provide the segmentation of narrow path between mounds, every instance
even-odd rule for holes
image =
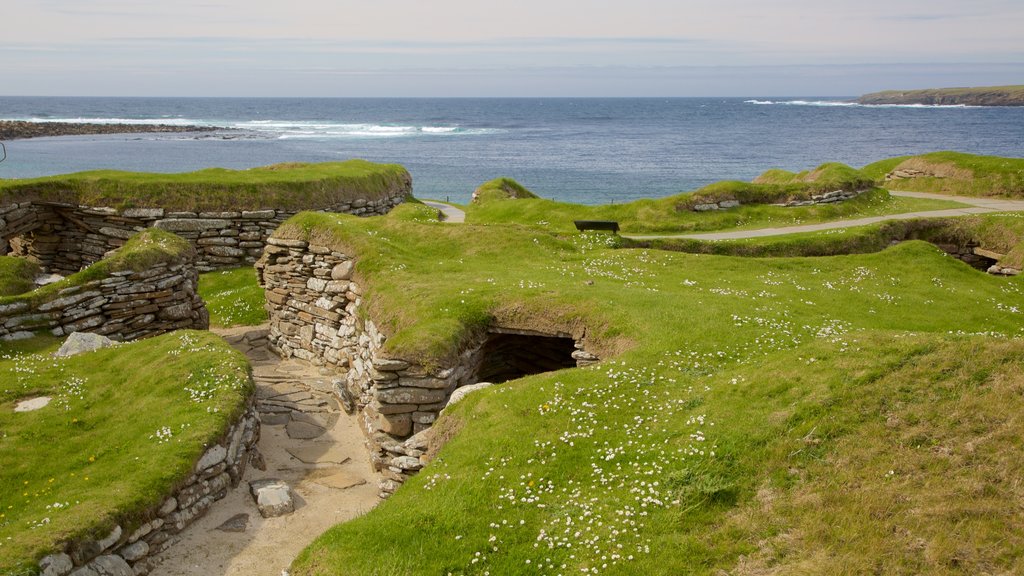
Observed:
[[[205,516],[179,535],[180,541],[156,558],[160,563],[149,573],[153,576],[281,576],[301,550],[331,526],[365,513],[378,504],[378,475],[372,471],[364,437],[353,418],[344,414],[331,391],[331,377],[305,361],[280,359],[266,349],[266,326],[222,330],[214,330],[251,359],[262,425],[258,448],[265,462],[265,471],[249,465],[240,484],[223,499],[215,503]],[[249,483],[261,479],[277,479],[289,484],[295,512],[278,517],[262,518],[250,493]]]
[[[464,223],[466,215],[464,211],[452,205],[440,202],[427,200],[422,200],[423,204],[436,209],[440,211],[442,215],[442,221],[450,223]]]

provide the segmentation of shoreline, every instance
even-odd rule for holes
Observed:
[[[40,122],[13,120],[0,120],[0,140],[11,140],[63,136],[150,133],[183,133],[210,132],[226,129],[221,127],[189,125],[184,126],[163,124],[109,124],[58,122]]]

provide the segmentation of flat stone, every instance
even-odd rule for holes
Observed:
[[[140,540],[122,548],[118,552],[117,554],[129,562],[134,562],[146,556],[149,551],[149,547],[146,541]]]
[[[286,431],[289,437],[293,439],[313,439],[323,435],[327,431],[323,428],[306,422],[296,421],[292,420],[286,426]]]
[[[194,232],[212,229],[218,229],[227,228],[231,224],[228,220],[218,219],[178,218],[167,218],[169,219],[159,220],[154,223],[154,227],[171,232]]]
[[[52,399],[51,397],[43,396],[20,401],[14,408],[14,412],[28,412],[40,409],[48,405]]]
[[[272,413],[261,413],[260,420],[262,425],[267,426],[278,426],[287,424],[291,419],[290,412],[274,412]]]
[[[122,215],[127,218],[151,219],[158,218],[162,218],[164,215],[164,209],[160,208],[130,208],[123,211]]]
[[[445,407],[445,409],[456,404],[469,394],[475,391],[483,389],[494,385],[493,383],[483,382],[478,383],[458,388],[454,391]]]
[[[227,449],[218,443],[206,451],[196,464],[195,469],[198,472],[212,467],[224,461],[227,454]]]
[[[313,443],[306,443],[301,446],[285,448],[287,452],[296,459],[306,464],[343,464],[352,459],[344,453],[341,448],[330,442],[315,442]]]
[[[277,517],[294,512],[294,503],[291,496],[289,486],[281,480],[271,478],[267,479],[250,481],[250,491],[256,503],[261,515],[265,518]]]
[[[350,280],[353,273],[354,263],[350,260],[338,264],[332,268],[331,277],[334,281],[342,280]]]
[[[108,347],[114,345],[114,341],[106,337],[97,334],[81,332],[73,332],[67,339],[54,356],[59,357],[67,357]]]
[[[341,471],[322,477],[312,479],[316,483],[326,487],[342,490],[348,489],[353,487],[367,484],[367,479],[348,471]]]
[[[214,529],[223,532],[241,533],[247,530],[249,522],[249,514],[245,513],[241,513],[233,516]]]

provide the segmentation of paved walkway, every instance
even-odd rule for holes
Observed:
[[[298,359],[282,360],[266,349],[266,325],[259,327],[227,329],[215,331],[250,358],[262,425],[258,448],[264,459],[265,471],[249,465],[239,486],[211,507],[207,514],[180,534],[177,543],[157,557],[160,562],[149,576],[281,576],[301,550],[331,526],[366,513],[378,503],[378,475],[372,471],[364,436],[354,418],[343,413],[334,397],[330,374]],[[276,518],[262,518],[249,494],[248,481],[265,478],[283,479],[291,487],[296,512]]]
[[[693,234],[649,235],[622,234],[625,237],[638,240],[655,239],[670,239],[675,238],[705,240],[723,240],[753,238],[862,226],[885,221],[935,217],[949,217],[1005,211],[1024,211],[1024,201],[988,198],[979,198],[912,192],[891,191],[891,195],[898,196],[956,201],[969,206],[962,208],[905,213],[804,225],[736,231]]]
[[[440,202],[427,200],[421,201],[426,205],[439,210],[442,215],[442,221],[450,223],[465,223],[465,216],[466,216],[464,211],[452,205]]]

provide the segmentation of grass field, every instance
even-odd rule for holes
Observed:
[[[179,174],[140,173],[105,170],[31,179],[0,179],[0,205],[15,198],[19,201],[35,199],[120,208],[137,207],[157,207],[169,210],[201,211],[277,209],[320,209],[329,205],[358,198],[378,199],[387,191],[402,188],[411,177],[403,167],[393,164],[377,164],[361,160],[314,164],[292,163],[242,170],[215,168]]]
[[[214,271],[200,275],[198,290],[206,305],[210,315],[210,322],[213,327],[225,328],[237,326],[254,326],[266,322],[268,318],[264,305],[265,299],[262,288],[258,285],[254,268],[244,267],[230,270]]]
[[[5,256],[0,256],[0,297],[17,295],[29,291],[34,288],[34,278],[40,272],[37,264],[24,258]]]
[[[58,360],[49,354],[61,344],[59,339],[42,337],[15,343],[0,343],[0,574],[20,573],[65,540],[105,536],[116,522],[130,530],[139,523],[139,514],[158,503],[188,472],[207,444],[221,437],[229,421],[240,414],[251,387],[246,359],[217,337],[205,332],[184,331]],[[53,398],[47,407],[31,412],[14,412],[18,401],[41,396]]]

